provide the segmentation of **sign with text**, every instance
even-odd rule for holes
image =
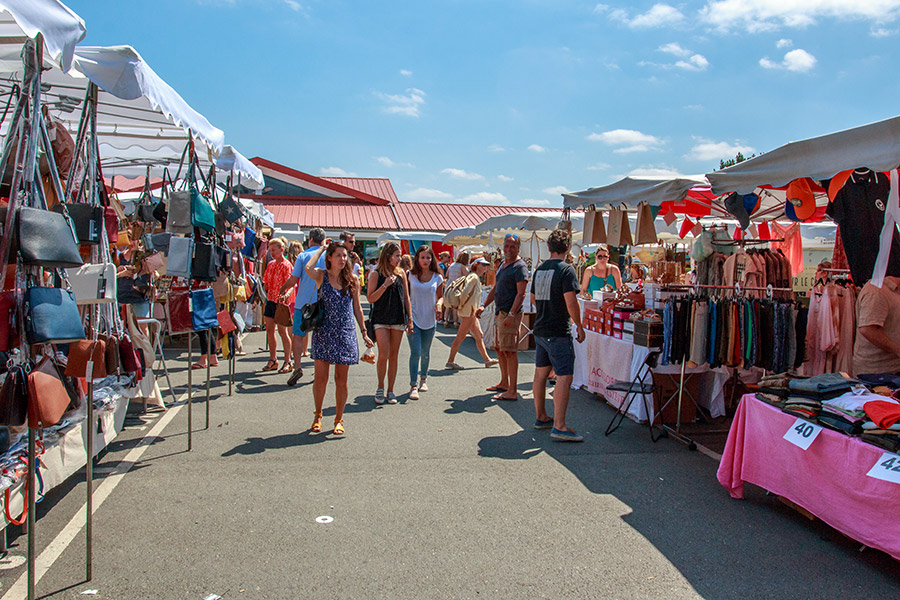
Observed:
[[[807,421],[799,417],[783,437],[787,441],[806,451],[819,434],[823,428]]]
[[[880,457],[876,463],[867,474],[870,477],[894,483],[900,484],[900,456],[894,453],[886,452]]]

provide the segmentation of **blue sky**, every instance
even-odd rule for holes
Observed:
[[[774,149],[781,144],[898,115],[900,0],[712,0],[677,3],[603,3],[568,0],[431,0],[424,2],[321,0],[69,0],[68,5],[87,22],[86,45],[130,44],[196,109],[226,133],[226,140],[249,158],[258,155],[316,175],[343,174],[390,178],[400,199],[561,206],[560,192],[604,185],[631,173],[706,173],[740,150],[746,154]]]

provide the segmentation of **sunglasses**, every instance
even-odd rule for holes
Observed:
[[[605,254],[601,255],[598,254],[597,256],[598,260],[600,258],[606,258],[606,259],[610,258],[610,256],[609,254]]]
[[[504,239],[507,240],[511,239],[517,241],[519,241],[519,236],[516,234],[510,233],[506,235]]]

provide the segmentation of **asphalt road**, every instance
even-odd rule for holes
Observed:
[[[533,352],[522,352],[520,402],[493,402],[485,388],[496,381],[498,370],[481,368],[470,340],[458,360],[468,369],[453,373],[442,369],[454,331],[440,331],[435,341],[430,389],[420,400],[375,407],[373,365],[352,366],[345,438],[331,436],[333,389],[327,396],[323,434],[308,433],[312,418],[311,365],[297,387],[287,388],[284,375],[259,372],[266,360],[261,333],[244,340],[250,356],[240,359],[233,395],[228,396],[226,363],[213,370],[210,429],[204,431],[202,392],[194,405],[193,452],[186,452],[187,407],[182,405],[133,465],[121,462],[162,419],[162,412],[134,419],[99,463],[96,488],[118,482],[94,513],[94,580],[84,582],[84,532],[79,531],[38,583],[38,594],[54,598],[86,598],[80,592],[97,589],[100,599],[202,599],[213,593],[227,599],[362,598],[831,598],[898,597],[900,569],[887,555],[860,547],[819,522],[811,522],[751,485],[745,501],[733,500],[715,481],[716,461],[669,439],[652,444],[645,430],[628,421],[609,438],[602,435],[613,410],[582,391],[573,393],[567,421],[587,437],[583,444],[552,443],[547,431],[532,431],[534,415],[530,392]],[[42,552],[84,505],[82,476],[76,475],[41,502],[36,547]],[[0,563],[0,593],[5,593],[24,572],[25,536],[12,529],[10,557]],[[179,394],[186,389],[186,353],[176,349],[167,353]],[[403,346],[397,390],[405,392],[407,347]],[[132,468],[122,477],[113,477],[115,466]]]

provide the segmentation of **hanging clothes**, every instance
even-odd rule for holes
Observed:
[[[784,239],[784,242],[770,242],[770,248],[774,250],[782,250],[790,266],[790,276],[793,277],[800,275],[804,270],[804,264],[802,240],[800,223],[794,223],[789,226],[783,226],[774,221],[770,223],[771,233],[775,239]]]
[[[826,372],[827,354],[835,348],[838,338],[834,325],[833,309],[831,305],[830,295],[824,289],[820,292],[814,291],[810,296],[810,302],[807,325],[807,332],[806,343],[808,355],[808,361],[804,366],[804,375],[811,376],[822,374]]]

